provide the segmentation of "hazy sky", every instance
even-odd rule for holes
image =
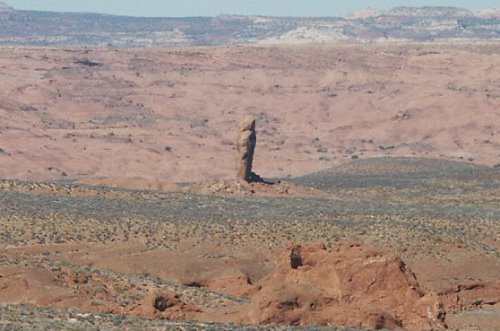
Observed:
[[[221,14],[263,15],[276,16],[342,16],[354,10],[367,7],[386,9],[398,6],[450,6],[463,7],[474,11],[483,8],[500,6],[500,0],[433,0],[425,1],[379,0],[375,1],[359,0],[0,0],[18,9],[24,9],[58,11],[77,11],[107,13],[112,14],[136,16],[211,16]]]

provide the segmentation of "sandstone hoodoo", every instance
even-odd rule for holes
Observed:
[[[248,116],[240,123],[240,131],[239,138],[237,144],[238,160],[237,179],[242,181],[251,182],[261,182],[262,180],[259,176],[252,171],[252,166],[255,148],[257,139],[256,138],[256,133],[255,126],[256,122],[255,118]]]

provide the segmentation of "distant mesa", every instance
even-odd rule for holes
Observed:
[[[372,17],[375,17],[383,15],[384,11],[377,9],[368,7],[350,13],[344,18],[351,19],[364,19]]]
[[[5,11],[10,11],[14,10],[14,8],[2,2],[0,2],[0,12]]]
[[[496,7],[498,8],[488,8],[480,10],[475,13],[475,16],[486,19],[500,18],[500,7]]]
[[[485,9],[476,14],[467,9],[451,7],[399,7],[385,11],[372,8],[367,8],[355,11],[344,18],[338,17],[270,17],[223,15],[215,17],[177,18],[159,17],[155,18],[143,17],[112,16],[102,14],[49,12],[18,10],[0,2],[0,28],[2,45],[64,46],[131,47],[147,48],[160,47],[214,46],[243,44],[347,43],[362,43],[397,41],[441,41],[462,39],[473,40],[495,40],[499,38],[500,32],[494,27],[498,25],[490,20],[500,17],[499,10],[495,8]],[[29,20],[31,29],[26,29],[26,24]]]
[[[432,6],[416,7],[410,7],[403,6],[399,7],[396,7],[388,11],[386,14],[390,16],[420,17],[471,17],[475,15],[469,10],[463,8],[451,7],[436,7]]]

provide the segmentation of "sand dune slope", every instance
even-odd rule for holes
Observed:
[[[477,43],[473,44],[396,44],[355,46],[315,45],[136,50],[20,48],[0,47],[0,177],[32,180],[99,177],[142,178],[151,181],[176,182],[233,177],[235,168],[234,143],[237,136],[237,123],[248,113],[257,117],[258,141],[255,162],[256,171],[264,177],[298,175],[326,168],[349,160],[383,155],[436,157],[492,165],[500,163],[500,54],[498,44]]]

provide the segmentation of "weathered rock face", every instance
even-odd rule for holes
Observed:
[[[290,255],[290,264],[292,269],[299,269],[297,268],[303,265],[302,260],[302,258],[300,254],[301,250],[301,246],[299,245],[292,247],[292,249]]]
[[[130,315],[137,316],[144,316],[158,318],[167,318],[171,320],[181,320],[190,317],[197,309],[181,301],[178,295],[172,292],[168,292],[156,293],[152,292],[145,296],[143,300],[135,307],[128,312]]]
[[[484,282],[471,282],[467,284],[458,285],[441,292],[439,294],[447,311],[455,312],[459,311],[475,309],[489,306],[491,307],[500,304],[500,280],[494,280],[496,281]]]
[[[255,119],[252,117],[246,117],[240,125],[240,133],[237,147],[238,155],[238,165],[237,176],[238,180],[242,180],[248,182],[253,181],[252,167],[254,152],[256,144]]]
[[[425,294],[420,287],[415,276],[404,263],[397,257],[374,248],[351,243],[342,243],[329,251],[323,246],[303,246],[297,255],[297,246],[292,249],[292,254],[284,255],[275,272],[255,284],[255,292],[250,294],[252,301],[247,318],[244,322],[255,324],[330,325],[379,329],[432,330],[444,328],[444,312],[436,293]],[[299,254],[301,262],[299,265],[289,261]]]

